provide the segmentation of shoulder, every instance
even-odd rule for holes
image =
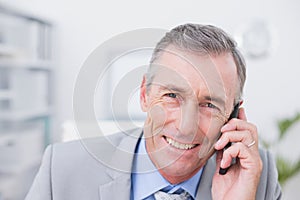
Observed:
[[[82,139],[74,141],[62,143],[58,143],[51,145],[47,148],[46,152],[52,156],[52,160],[60,161],[62,159],[66,159],[71,160],[69,159],[80,160],[82,163],[82,159],[86,159],[90,158],[94,159],[100,155],[106,154],[107,155],[112,154],[119,145],[129,137],[131,137],[131,134],[137,133],[140,134],[142,130],[138,129],[120,132],[110,135],[103,136],[91,138]]]
[[[265,199],[269,200],[277,199],[281,199],[282,194],[280,185],[278,181],[278,174],[275,160],[273,156],[269,151],[264,149],[260,149],[259,151],[260,153],[261,159],[263,163],[263,168],[257,193],[257,199]]]
[[[264,179],[266,178],[275,180],[273,181],[276,182],[277,182],[278,176],[278,174],[275,160],[273,156],[268,150],[264,149],[259,149],[260,154],[263,165],[262,178]]]
[[[115,150],[120,148],[129,146],[135,149],[134,145],[139,137],[133,137],[132,134],[141,135],[141,130],[117,133],[112,135],[94,138],[84,139],[70,142],[53,144],[48,146],[44,154],[43,160],[39,171],[36,177],[27,199],[56,199],[56,197],[63,199],[98,199],[98,190],[94,190],[101,185],[109,183],[113,177],[113,173],[108,173],[110,168],[116,170],[115,166],[111,165],[111,160],[115,160],[117,155],[124,157],[124,163],[129,162],[124,155]],[[126,145],[128,141],[132,141],[136,141]],[[121,162],[116,164],[123,166]]]
[[[130,134],[135,131],[130,132],[130,133],[122,132],[110,135],[93,138],[83,139],[75,141],[63,143],[59,143],[51,145],[48,149],[46,154],[50,155],[50,162],[51,174],[52,178],[56,180],[55,182],[61,182],[69,179],[65,177],[72,177],[72,180],[77,179],[82,181],[86,180],[87,182],[91,182],[93,180],[102,181],[106,181],[110,178],[105,175],[105,170],[111,167],[111,163],[114,159],[116,154],[116,149],[119,149],[122,143],[126,143],[128,138],[132,138]]]

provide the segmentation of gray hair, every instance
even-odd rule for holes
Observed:
[[[153,52],[152,57],[150,61],[150,66],[152,65],[154,61],[158,59],[162,52],[165,51],[168,46],[171,45],[181,49],[206,55],[220,55],[224,53],[231,53],[234,59],[235,63],[237,67],[237,71],[239,84],[239,89],[237,99],[234,101],[239,101],[242,95],[245,81],[246,77],[246,65],[243,57],[237,48],[236,42],[226,33],[221,29],[211,25],[207,25],[193,24],[187,23],[189,24],[180,25],[174,28],[170,31],[166,33],[164,37],[158,42]],[[151,72],[151,66],[146,74],[147,84],[148,85],[151,83],[154,77],[154,73]]]

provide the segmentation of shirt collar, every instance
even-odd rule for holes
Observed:
[[[170,184],[159,172],[154,165],[150,159],[147,153],[145,143],[145,139],[142,137],[140,141],[136,152],[134,161],[132,177],[133,185],[133,191],[134,199],[143,199],[164,188],[168,188],[170,194],[181,188],[188,192],[192,196],[195,200],[195,198],[200,180],[202,174],[203,168],[197,172],[194,176],[187,180],[179,184],[175,185]]]

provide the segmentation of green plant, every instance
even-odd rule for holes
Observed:
[[[300,158],[295,162],[292,163],[287,159],[280,155],[276,155],[276,162],[278,173],[278,178],[281,185],[284,185],[288,179],[289,179],[295,175],[299,172],[300,172]],[[273,141],[272,146],[278,144],[284,138],[288,135],[288,130],[296,123],[300,121],[300,113],[297,113],[296,115],[290,118],[283,119],[278,121],[277,125],[279,130],[279,135],[278,139],[274,142]],[[270,148],[271,144],[263,140],[261,140],[262,144],[265,148]]]

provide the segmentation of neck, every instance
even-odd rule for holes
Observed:
[[[183,182],[189,179],[195,175],[201,168],[202,167],[200,167],[196,169],[191,173],[183,175],[173,175],[166,173],[167,172],[163,169],[160,169],[159,172],[170,184],[175,185]]]

